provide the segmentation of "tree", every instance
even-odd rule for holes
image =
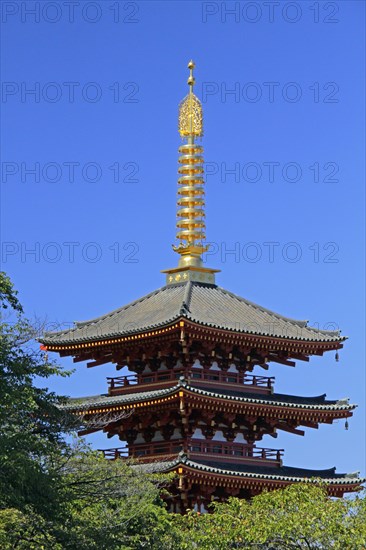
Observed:
[[[4,274],[0,272],[0,291],[3,306],[10,305],[16,315],[14,322],[0,322],[0,461],[0,500],[2,505],[22,509],[30,504],[36,511],[43,514],[53,514],[57,499],[53,488],[55,477],[52,468],[54,457],[66,448],[63,433],[72,430],[73,420],[58,407],[64,400],[47,389],[35,386],[35,379],[46,379],[53,375],[68,376],[60,367],[45,360],[39,351],[35,351],[27,342],[28,336],[31,331],[30,324],[21,314],[22,308],[17,299],[11,283]]]
[[[0,548],[3,550],[36,550],[45,549],[62,550],[62,546],[57,542],[55,538],[48,530],[47,523],[42,516],[35,514],[31,508],[24,512],[14,508],[8,508],[6,509],[0,509]]]
[[[62,525],[58,533],[58,540],[63,541],[64,547],[89,550],[151,548],[175,548],[179,537],[173,523],[173,516],[168,514],[161,498],[161,493],[170,481],[170,476],[151,474],[123,460],[110,461],[79,443],[63,466],[63,477],[60,491],[70,513],[68,518]]]
[[[17,313],[22,313],[23,309],[17,297],[18,292],[14,290],[14,286],[10,279],[5,273],[0,271],[0,300],[2,309],[6,309],[10,306],[13,310],[19,312]]]
[[[70,448],[59,460],[58,468],[60,473],[56,490],[60,506],[57,515],[51,518],[34,512],[32,507],[26,507],[21,511],[15,508],[0,510],[0,547],[5,550],[16,548],[31,550],[41,548],[47,550],[62,549],[93,550],[122,549],[126,550],[163,548],[167,550],[179,548],[180,535],[174,524],[174,517],[167,512],[161,499],[161,492],[169,481],[167,477],[141,472],[126,462],[120,461],[108,461],[81,442]]]
[[[189,549],[193,548],[208,549],[248,548],[258,550],[284,550],[311,549],[360,550],[366,547],[366,500],[357,496],[354,500],[328,498],[325,488],[320,485],[306,483],[292,485],[284,489],[270,492],[265,492],[253,498],[251,502],[234,498],[225,503],[217,503],[213,505],[213,513],[201,515],[191,512],[180,520],[183,528],[191,540],[183,544],[182,548]]]
[[[77,427],[76,419],[65,412],[62,406],[66,400],[45,388],[35,385],[54,375],[66,377],[70,374],[48,360],[28,342],[33,332],[31,324],[22,316],[22,309],[11,282],[4,274],[0,272],[0,294],[3,308],[13,314],[13,322],[0,322],[0,547],[5,550],[16,548],[30,550],[42,548],[51,550],[71,549],[86,550],[156,548],[159,541],[164,541],[165,549],[173,548],[169,542],[174,540],[172,518],[164,507],[159,494],[169,478],[144,473],[126,463],[107,461],[83,443],[69,444],[64,437]]]

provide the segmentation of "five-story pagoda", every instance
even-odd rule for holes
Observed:
[[[322,478],[331,496],[342,496],[345,492],[359,490],[361,481],[356,474],[337,474],[334,469],[312,470],[283,466],[283,450],[256,446],[266,435],[275,438],[280,430],[304,436],[303,427],[317,428],[319,424],[350,417],[355,406],[344,400],[326,400],[324,395],[309,398],[274,392],[274,378],[262,375],[260,368],[267,370],[271,362],[294,366],[296,360],[309,361],[309,357],[340,349],[345,338],[337,331],[325,331],[308,326],[306,322],[284,317],[221,288],[215,281],[216,270],[205,267],[201,258],[205,250],[205,212],[203,166],[203,147],[196,142],[203,134],[202,105],[194,93],[193,61],[189,65],[189,92],[179,106],[179,132],[185,143],[179,148],[177,232],[178,245],[173,248],[180,256],[178,267],[164,271],[167,285],[131,303],[96,319],[78,323],[70,330],[48,333],[41,339],[43,349],[73,357],[74,362],[87,361],[88,368],[112,362],[118,370],[128,366],[129,374],[108,379],[108,392],[98,396],[70,399],[67,408],[83,418],[86,428],[81,434],[102,430],[110,437],[116,436],[126,445],[104,451],[107,458],[133,457],[144,468],[160,471],[175,471],[177,475],[168,503],[171,510],[177,512],[194,507],[203,510],[212,499],[224,499],[231,495],[247,499],[266,489],[275,489],[292,483]]]

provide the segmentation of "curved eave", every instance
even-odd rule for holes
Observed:
[[[211,400],[218,402],[222,402],[228,405],[246,405],[251,408],[270,409],[271,411],[287,409],[293,411],[306,411],[313,414],[327,415],[335,417],[342,417],[351,415],[350,411],[357,406],[346,401],[318,403],[297,403],[272,400],[262,398],[233,395],[225,395],[214,392],[193,387],[184,382],[182,382],[173,387],[154,391],[115,396],[104,395],[79,399],[70,399],[69,404],[62,406],[71,412],[87,414],[95,414],[101,412],[109,412],[139,407],[154,406],[185,396],[204,401]],[[303,398],[308,400],[312,398]],[[313,398],[315,400],[320,398]]]
[[[212,330],[224,335],[234,338],[236,337],[252,341],[255,340],[260,343],[276,344],[277,345],[282,343],[288,345],[290,342],[294,347],[298,346],[303,349],[307,345],[325,349],[338,349],[341,343],[347,340],[348,336],[340,336],[340,334],[333,331],[317,331],[320,335],[328,337],[328,339],[322,338],[297,338],[289,336],[285,336],[277,333],[271,334],[263,332],[249,331],[243,331],[227,328],[211,323],[199,322],[187,316],[179,319],[186,322],[188,327],[191,326],[195,326],[199,328]],[[308,330],[312,327],[304,327]]]
[[[311,404],[287,402],[276,400],[260,398],[258,396],[248,397],[249,396],[242,397],[234,395],[224,395],[217,392],[213,392],[205,389],[184,385],[188,393],[195,394],[205,397],[228,401],[241,402],[256,405],[296,409],[313,410],[321,412],[335,410],[340,411],[344,410],[345,411],[353,410],[357,405],[348,403],[348,400],[343,400],[335,402],[331,402],[323,404],[319,403]],[[305,398],[310,400],[312,399],[316,400],[323,396],[311,398]]]
[[[349,474],[344,474],[344,478],[339,476],[342,474],[338,474],[339,477],[330,477],[326,478],[322,477],[317,477],[317,472],[313,471],[313,477],[289,476],[248,472],[238,472],[231,470],[221,469],[205,465],[188,460],[184,463],[185,466],[194,470],[199,470],[221,475],[257,479],[283,481],[290,483],[299,482],[306,482],[319,483],[319,478],[323,483],[342,485],[350,484],[351,485],[364,483],[366,480],[362,478],[358,478],[355,474],[351,478]]]
[[[326,470],[309,470],[286,467],[280,467],[278,473],[273,473],[273,467],[271,473],[266,473],[257,471],[239,471],[232,469],[209,465],[190,460],[186,455],[182,454],[175,459],[171,460],[132,466],[139,469],[160,472],[166,472],[175,471],[181,474],[197,476],[204,483],[204,477],[219,478],[223,478],[227,481],[231,479],[240,484],[254,486],[259,483],[275,488],[283,485],[295,483],[323,483],[332,487],[335,489],[343,487],[343,490],[354,491],[359,490],[366,479],[360,478],[358,472],[349,474],[337,474],[334,468]],[[297,472],[297,475],[282,474],[283,470],[293,470]],[[260,468],[262,471],[266,468]]]
[[[125,343],[132,343],[137,340],[160,336],[180,327],[178,323],[181,317],[177,317],[168,320],[164,324],[149,325],[138,331],[131,330],[122,332],[115,332],[107,333],[98,338],[92,337],[86,337],[74,338],[67,340],[56,340],[54,337],[47,339],[47,337],[39,338],[38,341],[45,346],[50,351],[73,350],[80,350],[86,348],[98,347],[106,345]],[[61,333],[53,333],[56,335]]]
[[[69,351],[73,354],[85,350],[123,344],[129,345],[137,341],[146,340],[168,334],[178,330],[183,326],[203,331],[223,335],[229,339],[237,339],[245,344],[245,341],[271,347],[271,345],[283,345],[286,349],[290,343],[290,348],[298,348],[304,351],[315,349],[320,349],[326,351],[340,348],[347,337],[330,333],[327,338],[298,338],[276,334],[263,333],[252,331],[241,331],[223,327],[210,323],[202,323],[181,315],[175,318],[169,319],[166,323],[146,326],[143,330],[107,333],[98,338],[92,337],[82,337],[65,340],[61,339],[43,337],[38,339],[44,349],[58,352]]]
[[[326,344],[335,346],[346,339],[337,331],[328,331],[309,326],[307,321],[293,319],[279,314],[215,285],[188,281],[188,282],[165,286],[111,312],[88,321],[77,322],[72,329],[45,334],[39,341],[50,348],[58,346],[62,349],[79,349],[84,346],[95,345],[103,345],[105,341],[115,340],[119,343],[129,338],[143,338],[148,333],[170,329],[173,324],[182,321],[211,330],[224,331],[228,334],[246,338],[258,337],[271,340],[281,339],[286,342],[313,343]]]

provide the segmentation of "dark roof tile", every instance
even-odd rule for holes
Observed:
[[[349,404],[348,400],[334,401],[329,401],[325,400],[325,395],[316,397],[303,397],[279,394],[263,395],[253,394],[232,390],[210,391],[206,389],[190,386],[186,382],[182,382],[172,387],[159,390],[140,392],[124,395],[111,396],[106,394],[81,398],[70,398],[68,403],[64,407],[70,410],[85,410],[86,408],[101,407],[105,407],[113,405],[139,402],[167,395],[171,395],[175,393],[183,387],[190,391],[209,397],[213,397],[239,401],[248,403],[268,405],[287,407],[291,408],[327,410],[353,410],[357,405]]]
[[[336,342],[344,339],[338,331],[326,331],[307,326],[307,322],[288,318],[271,311],[215,285],[191,282],[165,286],[129,304],[100,317],[87,321],[76,323],[72,329],[56,332],[46,332],[40,342],[51,345],[71,344],[117,337],[142,332],[164,326],[182,317],[203,325],[236,332],[305,341],[324,342]]]
[[[192,469],[225,475],[252,478],[298,482],[321,479],[326,483],[333,483],[349,485],[360,484],[366,481],[358,476],[358,472],[346,474],[344,473],[336,473],[335,468],[320,470],[313,470],[286,466],[276,467],[270,467],[240,464],[213,462],[207,460],[193,461],[188,458],[185,454],[181,453],[175,459],[164,461],[138,465],[132,467],[141,469],[142,471],[159,472],[169,471],[176,468],[179,465],[184,464]]]

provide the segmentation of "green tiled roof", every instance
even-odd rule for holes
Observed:
[[[339,331],[327,331],[308,326],[306,321],[296,320],[280,315],[217,286],[189,281],[181,284],[165,286],[131,303],[104,315],[88,321],[77,322],[73,328],[57,332],[46,332],[40,342],[47,345],[65,345],[118,337],[147,331],[164,326],[182,318],[210,327],[254,335],[259,335],[311,342],[335,342],[344,340]]]
[[[111,396],[106,394],[81,398],[70,398],[68,403],[64,407],[70,410],[84,410],[88,408],[101,407],[100,408],[129,403],[134,403],[151,400],[151,399],[174,394],[180,389],[185,388],[191,392],[209,397],[219,398],[246,403],[269,405],[285,407],[293,409],[305,409],[310,410],[314,409],[327,411],[336,410],[353,410],[357,405],[349,404],[348,399],[329,401],[325,399],[325,394],[320,396],[312,397],[304,397],[280,394],[273,394],[265,395],[251,394],[246,391],[232,390],[231,389],[216,391],[212,391],[198,387],[190,386],[186,381],[180,381],[176,386],[164,389]]]
[[[325,399],[326,394],[314,397],[305,397],[281,394],[276,393],[260,396],[246,392],[242,392],[222,389],[218,392],[210,391],[206,389],[198,387],[190,387],[186,385],[189,390],[202,395],[219,398],[227,398],[230,400],[239,401],[256,404],[270,404],[276,406],[306,409],[335,410],[347,410],[355,408],[357,406],[348,403],[348,398],[337,400],[329,401]]]
[[[240,464],[235,464],[215,462],[211,462],[206,460],[194,461],[190,460],[184,453],[180,453],[176,459],[132,466],[143,471],[158,472],[170,471],[181,465],[185,465],[193,469],[217,474],[246,478],[250,478],[296,482],[306,482],[317,478],[321,478],[323,482],[328,483],[346,484],[364,483],[365,479],[359,478],[358,472],[346,474],[342,473],[336,473],[336,469],[332,468],[323,470],[314,470],[284,466],[278,467],[271,467]]]
[[[169,388],[152,391],[139,392],[123,395],[118,395],[112,396],[108,394],[103,394],[99,395],[74,398],[69,398],[67,403],[61,407],[70,410],[83,410],[87,408],[102,407],[109,407],[115,405],[138,402],[149,400],[166,395],[170,395],[176,391],[179,386],[174,386],[173,388]]]

